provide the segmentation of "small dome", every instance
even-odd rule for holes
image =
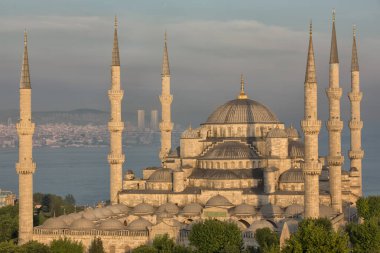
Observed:
[[[201,157],[200,156],[200,160],[206,159],[210,160],[219,159],[245,159],[243,160],[259,158],[258,157],[258,156],[254,150],[250,148],[247,144],[241,142],[235,141],[226,141],[219,144],[218,144],[209,150]]]
[[[233,205],[228,199],[223,196],[219,195],[214,196],[207,201],[206,206],[207,207],[232,207]]]
[[[203,207],[200,204],[196,203],[191,203],[187,205],[183,208],[183,209],[181,213],[184,215],[191,216],[195,216],[199,215],[202,211]]]
[[[304,212],[304,207],[301,205],[297,204],[293,204],[291,205],[287,207],[286,206],[285,214],[284,212],[285,216],[286,217],[296,217],[300,215]]]
[[[288,150],[289,156],[292,158],[303,158],[304,156],[304,143],[303,143],[300,141],[290,141],[289,143]]]
[[[328,206],[321,204],[319,206],[319,217],[326,218],[331,218],[335,216],[336,216],[336,212],[329,206]]]
[[[121,213],[127,214],[129,212],[129,208],[125,205],[121,203],[114,205],[115,207],[119,209]]]
[[[70,217],[74,220],[80,219],[81,218],[83,213],[72,213],[68,215]]]
[[[101,213],[107,217],[112,216],[115,214],[112,212],[113,211],[107,208],[101,208],[101,210],[99,211],[103,212]]]
[[[67,224],[65,223],[63,219],[53,217],[55,218],[50,218],[45,221],[42,226],[43,228],[52,229],[60,229],[67,228]]]
[[[131,222],[127,227],[128,230],[137,231],[143,231],[152,226],[152,224],[148,221],[147,220],[140,217],[140,218],[137,219]]]
[[[102,209],[103,208],[97,208],[93,210],[93,214],[99,219],[103,219],[107,218],[107,216],[103,214]]]
[[[279,229],[280,227],[279,231],[282,231],[283,228],[285,223],[287,224],[288,228],[290,233],[293,234],[298,231],[299,221],[295,219],[283,219],[279,224]]]
[[[125,227],[122,222],[116,219],[109,219],[102,221],[99,226],[99,229],[102,230],[121,230],[125,229]]]
[[[304,183],[304,178],[303,174],[302,169],[297,169],[293,168],[291,169],[290,169],[281,174],[280,179],[279,178],[280,183]]]
[[[121,213],[121,210],[116,206],[118,205],[112,205],[105,207],[110,210],[111,210],[111,212],[116,215],[117,215]]]
[[[292,126],[289,126],[291,127],[285,129],[285,131],[290,139],[298,139],[299,137],[299,133],[297,129]]]
[[[179,210],[178,206],[172,203],[168,203],[170,202],[166,203],[162,205],[158,208],[157,213],[161,213],[166,212],[170,214],[178,214]]]
[[[152,173],[148,180],[150,182],[172,182],[172,173],[171,169],[165,168],[161,168]]]
[[[236,99],[230,101],[219,107],[208,117],[206,124],[241,124],[264,123],[279,123],[279,121],[275,114],[269,110],[266,106],[256,101],[248,99]]]
[[[260,213],[264,216],[262,217],[268,218],[279,217],[283,216],[283,211],[279,206],[271,204],[265,204],[267,205],[263,205],[260,209]]]
[[[84,218],[79,218],[81,219],[76,220],[71,224],[70,229],[75,230],[88,230],[93,229],[95,228],[95,224],[91,221]]]
[[[184,131],[181,136],[182,139],[195,139],[200,138],[200,135],[198,130],[197,129],[193,129],[190,127]]]
[[[166,219],[175,217],[174,216],[174,215],[169,213],[165,211],[157,213],[157,217],[162,219],[164,218]]]
[[[152,205],[145,203],[141,203],[137,205],[136,205],[133,210],[133,214],[136,215],[152,215],[154,212],[154,207]]]
[[[234,215],[239,216],[249,216],[257,214],[254,206],[243,203],[235,207],[233,211]]]
[[[84,218],[91,221],[94,221],[98,220],[98,219],[94,213],[94,210],[92,209],[86,209],[88,210],[84,211],[83,216],[82,214],[83,218]]]
[[[266,220],[257,220],[253,222],[248,229],[248,230],[252,232],[256,232],[257,229],[268,228],[273,231],[274,231],[274,225],[270,222]]]
[[[267,137],[268,138],[288,138],[288,136],[286,132],[285,131],[285,130],[278,128],[274,128],[268,132]]]
[[[73,216],[67,215],[63,215],[59,217],[58,218],[63,220],[65,223],[66,224],[69,226],[74,220],[72,217]]]

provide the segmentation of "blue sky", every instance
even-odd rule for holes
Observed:
[[[240,73],[245,75],[249,97],[268,105],[284,122],[297,124],[303,115],[303,86],[308,35],[308,21],[313,18],[314,35],[319,87],[320,115],[323,120],[327,118],[327,101],[324,90],[328,83],[328,66],[331,26],[331,9],[336,9],[338,43],[341,66],[341,84],[345,95],[350,89],[350,64],[352,37],[352,25],[357,23],[362,88],[364,92],[363,109],[364,119],[374,127],[379,125],[378,117],[372,117],[379,108],[378,98],[380,94],[378,72],[380,61],[380,30],[378,26],[380,10],[380,1],[256,1],[198,0],[188,1],[170,0],[140,1],[60,0],[1,0],[0,5],[0,88],[0,109],[18,109],[18,87],[24,28],[29,31],[29,47],[34,110],[42,111],[87,108],[108,110],[107,90],[110,82],[110,69],[113,28],[113,16],[117,14],[120,22],[119,29],[122,70],[122,83],[126,94],[123,103],[123,110],[132,113],[141,108],[148,110],[159,107],[160,76],[164,30],[168,30],[170,64],[171,64],[174,121],[183,124],[197,124],[203,122],[215,108],[238,94]],[[343,119],[349,119],[349,103],[346,95],[342,99]]]

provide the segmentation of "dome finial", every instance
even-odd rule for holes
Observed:
[[[239,93],[238,99],[246,99],[248,98],[246,94],[245,95],[244,87],[245,83],[244,81],[244,77],[242,73],[241,76],[241,80],[240,85],[241,83],[240,91],[240,95]]]

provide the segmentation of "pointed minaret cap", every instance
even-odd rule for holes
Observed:
[[[118,35],[117,31],[118,27],[118,20],[116,15],[115,14],[114,33],[114,38],[112,54],[112,66],[120,66],[119,48],[118,45]]]
[[[332,64],[335,63],[339,63],[338,55],[337,42],[336,36],[335,21],[335,9],[333,9],[332,14],[332,34],[331,41],[330,58],[330,62],[328,63]]]
[[[162,66],[162,76],[170,76],[169,58],[168,57],[167,40],[167,34],[165,30],[164,37],[164,50]]]
[[[351,68],[351,72],[358,71],[359,71],[359,66],[357,53],[356,38],[356,27],[354,24],[353,29],[353,38],[352,55]]]
[[[238,97],[238,99],[248,99],[248,97],[245,93],[244,86],[245,84],[243,74],[241,74],[240,89],[240,93]]]
[[[30,89],[31,87],[30,77],[29,66],[28,56],[27,43],[27,33],[25,29],[24,34],[24,50],[22,67],[21,71],[20,88],[23,89]]]
[[[309,30],[309,44],[308,53],[306,70],[305,77],[305,83],[315,83],[316,81],[316,72],[315,67],[314,54],[312,36],[312,21],[310,21]]]

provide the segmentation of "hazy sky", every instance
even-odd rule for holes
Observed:
[[[327,119],[327,101],[324,90],[328,84],[328,68],[331,27],[331,10],[336,7],[336,23],[341,71],[341,85],[344,90],[342,106],[344,120],[349,119],[349,106],[347,94],[350,88],[350,66],[352,39],[352,25],[357,24],[359,59],[361,74],[361,83],[364,96],[362,107],[365,123],[374,129],[379,126],[379,102],[380,30],[379,25],[380,1],[307,1],[197,0],[188,1],[164,0],[113,1],[109,0],[0,0],[0,109],[18,109],[18,89],[23,46],[23,29],[27,28],[29,35],[29,54],[33,95],[33,109],[37,111],[66,110],[85,108],[108,110],[108,99],[106,92],[110,84],[110,68],[113,33],[113,17],[116,13],[119,18],[119,41],[122,69],[122,85],[125,90],[122,110],[132,112],[140,108],[148,110],[159,107],[158,95],[161,87],[161,67],[164,31],[167,30],[172,82],[174,122],[200,124],[218,106],[238,95],[240,72],[246,76],[246,89],[249,97],[263,103],[273,110],[282,121],[297,124],[303,116],[303,87],[308,39],[308,23],[311,18],[313,23],[320,105],[320,118]]]

